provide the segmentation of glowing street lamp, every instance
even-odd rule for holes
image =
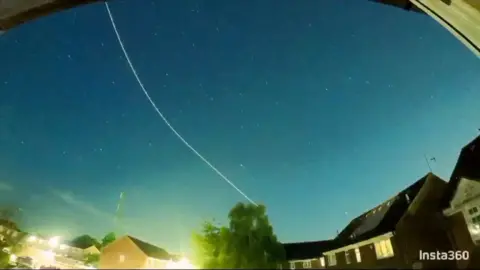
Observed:
[[[51,238],[48,240],[48,245],[53,248],[56,248],[59,244],[59,238],[60,237],[56,236]]]

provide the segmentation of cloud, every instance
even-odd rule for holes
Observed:
[[[107,218],[108,217],[112,215],[105,212],[104,212],[96,207],[91,203],[87,201],[80,199],[71,192],[66,191],[52,190],[53,194],[62,200],[67,204],[80,210],[88,214],[94,215],[99,217],[103,217]]]
[[[1,182],[0,180],[0,191],[12,191],[14,189],[13,186],[8,183],[4,182]]]

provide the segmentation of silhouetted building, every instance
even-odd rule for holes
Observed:
[[[388,5],[406,10],[420,12],[427,14],[434,19],[451,33],[480,58],[480,32],[478,28],[480,24],[480,0],[371,0],[369,1]]]
[[[336,243],[332,240],[324,240],[326,241],[303,242],[293,243],[289,243],[283,244],[286,253],[286,257],[287,261],[284,265],[279,265],[278,269],[309,269],[307,268],[321,269],[326,268],[325,256],[323,258],[323,253],[329,250],[336,248]]]
[[[443,198],[444,214],[446,218],[451,241],[454,249],[464,251],[469,253],[469,260],[457,260],[457,267],[461,269],[480,269],[480,172],[480,136],[462,148],[462,149]]]
[[[287,255],[288,265],[282,265],[282,268],[297,269],[317,268],[338,269],[377,269],[434,268],[451,268],[453,264],[442,260],[421,260],[420,251],[427,252],[448,251],[452,248],[440,213],[442,197],[447,186],[446,182],[433,174],[429,173],[393,197],[351,221],[333,240],[302,243],[284,244]]]
[[[27,0],[0,0],[0,31],[4,31],[39,17],[71,8],[80,5],[100,1],[98,0]]]

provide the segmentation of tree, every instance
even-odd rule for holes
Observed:
[[[97,266],[96,265],[98,262],[100,257],[99,254],[94,254],[88,253],[90,254],[86,254],[85,259],[84,259],[86,264],[91,265]]]
[[[100,249],[101,248],[101,244],[98,240],[93,237],[89,235],[85,234],[77,237],[70,241],[70,244],[71,246],[83,249],[93,246],[95,246]]]
[[[266,209],[263,205],[259,205],[238,203],[235,207],[232,208],[228,216],[229,220],[229,227],[216,225],[212,222],[205,222],[200,233],[194,234],[194,239],[197,262],[203,268],[218,268],[241,269],[245,268],[258,269],[276,268],[277,264],[285,262],[285,252],[281,243],[277,240],[272,227],[266,214]]]
[[[18,231],[20,231],[20,230],[18,226],[18,220],[22,211],[22,209],[17,207],[9,206],[4,206],[0,207],[0,225],[4,226],[11,229]]]
[[[111,233],[107,233],[101,241],[101,244],[102,248],[107,246],[109,244],[116,240],[116,236],[114,232],[109,232]]]

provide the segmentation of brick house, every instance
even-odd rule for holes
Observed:
[[[442,199],[447,183],[433,174],[429,173],[405,189],[381,204],[354,219],[332,240],[313,242],[284,244],[288,262],[282,268],[296,269],[319,268],[336,269],[415,268],[452,268],[452,265],[443,261],[420,261],[420,251],[431,252],[451,250],[451,245],[440,212]]]
[[[463,269],[467,268],[472,269],[480,269],[480,169],[480,136],[462,148],[456,165],[453,171],[443,199],[444,214],[449,234],[453,249],[468,252],[469,256],[469,260],[457,260],[457,268]]]
[[[172,257],[166,250],[128,235],[118,239],[102,249],[100,256],[98,267],[100,269],[166,269],[167,265],[170,261]]]
[[[335,248],[335,244],[333,240],[327,240],[323,241],[306,242],[292,243],[287,243],[283,244],[285,250],[287,262],[283,264],[278,266],[279,269],[306,269],[311,268],[318,269],[322,269],[326,268],[325,258],[322,256],[323,252],[330,250]]]

